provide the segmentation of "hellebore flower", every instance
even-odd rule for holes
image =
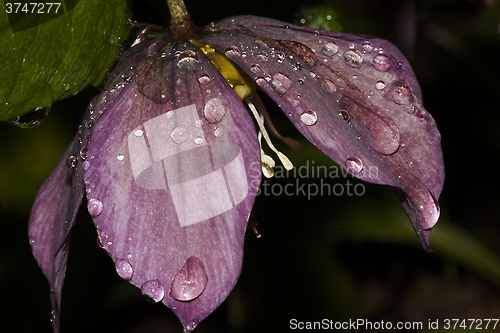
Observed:
[[[257,88],[271,97],[304,136],[340,165],[360,179],[394,188],[424,248],[430,251],[429,234],[439,216],[438,198],[444,181],[444,169],[439,134],[435,122],[422,106],[420,88],[407,60],[392,44],[379,38],[314,30],[264,18],[247,16],[230,18],[199,29],[192,24],[182,2],[170,3],[173,18],[169,29],[147,26],[121,56],[102,93],[92,101],[77,134],[38,193],[30,216],[29,235],[35,258],[51,284],[54,328],[58,332],[60,302],[71,231],[84,194],[102,246],[114,260],[118,274],[137,287],[154,302],[162,302],[172,309],[189,332],[225,299],[235,284],[242,266],[244,234],[263,171],[266,176],[272,176],[274,162],[260,147],[261,136],[271,143],[263,124],[267,115],[256,93]],[[276,153],[286,168],[292,168],[291,163],[281,152]],[[255,114],[259,135],[247,107]],[[376,177],[364,170],[377,170]]]

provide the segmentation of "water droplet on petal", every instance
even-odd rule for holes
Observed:
[[[98,216],[102,212],[103,206],[102,202],[100,200],[93,198],[88,201],[87,208],[91,216],[94,217]]]
[[[11,123],[22,128],[32,128],[40,124],[45,120],[49,113],[50,109],[48,108],[37,107],[33,110],[23,115],[15,117],[10,120]]]
[[[332,42],[328,42],[323,46],[322,51],[325,55],[330,56],[330,57],[335,55],[338,51],[339,48],[337,43]]]
[[[189,332],[193,331],[196,328],[197,324],[197,323],[193,321],[194,322],[188,323],[185,327],[186,331]]]
[[[386,98],[400,105],[410,105],[413,100],[413,96],[410,90],[406,87],[402,85],[397,85],[393,86],[389,93],[386,94]]]
[[[204,115],[207,121],[212,124],[220,122],[223,118],[226,112],[226,108],[222,100],[218,98],[212,98],[205,104],[204,111]]]
[[[269,58],[268,54],[265,52],[260,52],[257,56],[258,59],[262,61],[267,62]]]
[[[201,128],[202,126],[202,121],[201,119],[197,119],[195,122],[195,127],[197,128]]]
[[[377,81],[375,85],[376,89],[381,90],[385,88],[385,83],[382,81]]]
[[[188,137],[189,133],[187,129],[179,126],[179,127],[174,128],[171,133],[171,137],[174,142],[180,144],[186,141]]]
[[[346,51],[345,51],[343,55],[343,57],[346,63],[352,67],[357,68],[361,67],[363,61],[363,57],[361,53],[358,50],[354,49],[350,49]]]
[[[87,156],[87,147],[83,147],[83,149],[82,147],[79,153],[82,160],[85,160]]]
[[[88,171],[90,169],[90,165],[91,166],[89,161],[84,161],[83,166],[82,166],[84,171]]]
[[[340,110],[340,111],[339,115],[342,116],[345,121],[348,121],[349,119],[349,112],[345,110]]]
[[[76,156],[72,155],[70,156],[69,156],[66,162],[67,166],[71,169],[75,169],[77,165],[78,159]]]
[[[266,83],[266,80],[264,78],[260,77],[258,78],[257,78],[255,82],[256,82],[257,85],[262,86]]]
[[[116,270],[119,276],[124,279],[126,280],[130,280],[132,278],[133,274],[133,268],[132,266],[128,261],[124,260],[118,260],[115,265]]]
[[[391,65],[391,61],[390,57],[384,54],[377,54],[373,59],[373,65],[375,68],[376,69],[383,72],[387,71],[390,67]]]
[[[363,50],[369,53],[370,52],[373,50],[373,46],[371,42],[367,41],[365,41],[362,46]]]
[[[141,286],[141,291],[143,295],[149,301],[155,303],[160,302],[164,297],[165,290],[163,284],[162,286],[161,282],[155,279],[156,280],[151,280],[146,282],[146,283]]]
[[[237,47],[236,46],[232,46],[228,48],[227,48],[225,52],[225,54],[228,58],[240,56],[240,53]]]
[[[322,86],[327,92],[331,93],[335,93],[337,90],[336,85],[331,81],[327,79],[325,79],[322,85]]]
[[[345,163],[347,170],[357,174],[358,173],[362,171],[363,167],[363,163],[360,158],[354,157],[349,157],[346,161]]]
[[[312,126],[312,125],[316,124],[317,120],[317,115],[315,111],[311,110],[307,110],[303,112],[300,117],[301,122],[308,126]]]
[[[134,134],[137,138],[138,137],[142,136],[144,132],[143,132],[142,128],[138,127],[140,128],[138,128],[134,130]]]
[[[221,137],[223,134],[223,129],[221,128],[216,128],[214,132],[214,135],[217,137]]]
[[[291,80],[285,75],[281,73],[276,73],[272,78],[271,84],[274,89],[278,94],[282,95],[284,94],[290,89],[291,85]]]
[[[198,81],[199,79],[200,84],[207,84],[211,82],[209,81],[211,81],[209,76],[205,74],[203,74],[199,77]]]
[[[261,71],[261,67],[257,64],[253,64],[255,65],[252,65],[250,69],[253,73],[257,73]]]
[[[186,72],[190,72],[195,70],[199,63],[196,53],[190,50],[186,50],[181,52],[177,55],[177,67],[182,71]]]
[[[119,161],[123,161],[124,159],[124,155],[120,154],[117,156],[117,160]]]
[[[170,292],[170,296],[180,301],[190,301],[198,297],[202,293],[206,286],[208,279],[202,261],[196,257],[190,257],[183,266],[173,280]]]
[[[204,139],[201,137],[199,136],[194,139],[194,140],[196,144],[201,145],[203,143]]]

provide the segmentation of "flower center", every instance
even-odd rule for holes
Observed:
[[[262,171],[265,177],[269,178],[273,177],[275,164],[274,160],[263,151],[261,141],[263,136],[270,149],[274,151],[286,169],[291,170],[293,165],[288,158],[273,145],[264,125],[264,120],[267,120],[267,125],[275,136],[280,140],[284,142],[295,150],[300,150],[301,146],[298,141],[284,137],[277,132],[262,102],[256,93],[257,86],[247,74],[242,71],[229,59],[224,55],[209,45],[204,45],[194,40],[190,40],[191,43],[199,47],[233,89],[241,100],[246,102],[256,121],[259,127],[258,139],[261,150],[261,157]],[[253,104],[254,100],[258,107]]]

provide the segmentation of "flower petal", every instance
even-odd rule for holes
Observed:
[[[88,208],[94,220],[102,246],[106,249],[115,262],[118,275],[137,286],[153,302],[161,301],[174,311],[187,330],[191,330],[226,298],[236,282],[241,269],[243,253],[243,239],[248,219],[260,181],[260,152],[253,122],[241,101],[212,64],[198,48],[185,43],[165,44],[165,35],[150,46],[144,42],[130,49],[122,58],[117,68],[124,68],[125,72],[115,72],[115,84],[125,77],[126,83],[120,86],[121,91],[94,126],[88,148],[89,167],[84,176],[87,187]]]
[[[368,182],[390,185],[399,189],[397,193],[424,247],[430,249],[427,230],[435,224],[439,216],[438,198],[444,181],[444,167],[440,142],[440,135],[433,119],[422,106],[419,100],[420,89],[407,60],[392,44],[377,38],[343,33],[328,32],[294,26],[274,20],[252,17],[236,17],[209,25],[206,29],[213,33],[201,40],[222,52],[227,48],[232,51],[225,54],[249,75],[282,109],[303,135],[340,165],[350,171],[357,177]]]
[[[70,144],[47,179],[39,190],[30,214],[29,229],[29,238],[33,253],[38,264],[47,278],[51,288],[52,318],[53,327],[55,332],[59,332],[59,319],[62,287],[64,280],[68,255],[70,236],[71,230],[74,225],[84,192],[83,175],[85,152],[85,146],[88,128],[80,126],[79,131]],[[83,123],[89,124],[90,120],[88,116]]]

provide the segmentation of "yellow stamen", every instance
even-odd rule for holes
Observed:
[[[251,95],[256,91],[256,85],[247,74],[242,71],[228,58],[220,52],[210,46],[191,39],[190,42],[199,47],[220,73],[227,81],[229,85],[233,88],[237,95],[242,100]]]

